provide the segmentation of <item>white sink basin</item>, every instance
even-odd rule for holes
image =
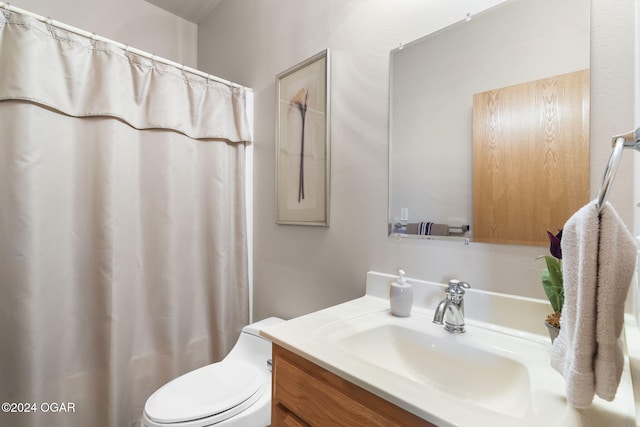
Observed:
[[[529,416],[535,408],[536,381],[532,381],[531,370],[545,364],[544,368],[548,370],[549,350],[548,346],[467,324],[467,333],[457,335],[444,331],[443,327],[432,323],[429,316],[415,313],[409,318],[397,318],[385,311],[333,323],[316,331],[315,337],[340,352],[346,357],[357,359],[358,363],[366,364],[381,368],[398,376],[422,384],[429,385],[454,399],[498,413],[516,418]]]
[[[373,364],[418,382],[431,384],[455,398],[473,401],[473,403],[498,412],[507,412],[512,415],[526,415],[530,408],[528,402],[531,402],[529,372],[525,366],[509,357],[500,348],[488,349],[490,342],[476,347],[475,332],[465,336],[438,336],[418,331],[396,324],[386,324],[348,335],[334,342],[336,346],[367,363]],[[424,330],[433,331],[436,327],[428,325]]]

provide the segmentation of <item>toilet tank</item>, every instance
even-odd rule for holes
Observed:
[[[279,323],[284,322],[284,320],[276,317],[271,317],[248,325],[243,328],[242,332],[251,334],[256,336],[260,336],[260,330],[275,324]]]
[[[238,340],[231,351],[224,360],[243,360],[248,362],[259,368],[270,377],[271,349],[271,341],[259,335],[260,330],[274,324],[285,321],[278,318],[268,318],[258,322],[245,326],[242,331]]]

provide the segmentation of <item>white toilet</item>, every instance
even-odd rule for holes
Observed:
[[[237,342],[229,354],[221,361],[187,373],[167,383],[151,395],[146,402],[140,427],[202,427],[206,426],[227,427],[264,427],[270,425],[271,407],[271,342],[259,336],[260,329],[284,321],[277,318],[269,318],[244,327]]]

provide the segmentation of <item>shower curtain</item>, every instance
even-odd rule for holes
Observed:
[[[104,426],[123,427],[137,425],[147,396],[171,378],[222,358],[229,351],[248,318],[248,278],[244,180],[246,147],[251,137],[245,109],[246,90],[219,83],[140,57],[125,50],[56,28],[26,16],[0,10],[0,397],[2,426]]]

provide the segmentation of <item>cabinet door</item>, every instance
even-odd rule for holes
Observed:
[[[301,420],[294,414],[281,405],[283,404],[273,405],[272,412],[272,426],[277,427],[310,427],[310,425]]]
[[[589,69],[480,93],[473,97],[473,241],[481,242],[546,246],[548,242],[546,231],[557,232],[571,215],[589,201]]]
[[[418,417],[359,387],[289,351],[274,344],[273,349],[273,382],[272,427],[291,426],[349,426],[386,427],[390,426],[433,427],[433,425]]]

